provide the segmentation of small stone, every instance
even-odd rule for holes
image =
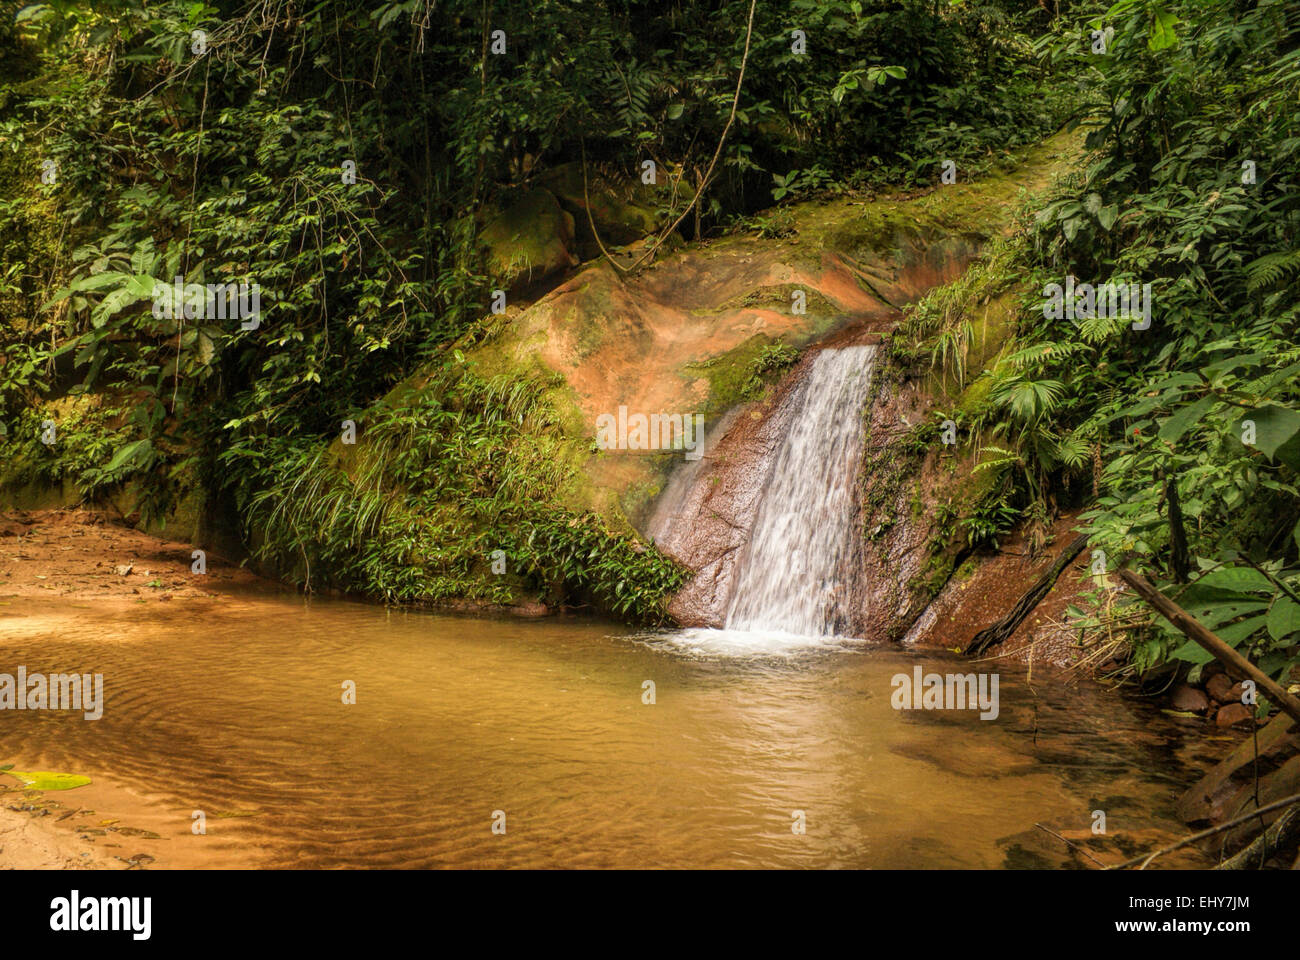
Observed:
[[[117,575],[124,577],[129,575],[133,570],[133,564],[129,564],[116,565],[114,569]]]
[[[1235,699],[1230,695],[1235,683],[1227,674],[1219,673],[1209,678],[1205,686],[1206,692],[1217,701],[1225,703]]]
[[[1199,713],[1205,713],[1209,707],[1209,700],[1204,692],[1185,684],[1181,684],[1173,690],[1171,701],[1173,709],[1180,711]]]
[[[1240,703],[1229,703],[1218,710],[1215,722],[1218,727],[1228,727],[1250,722],[1253,717],[1253,709]]]

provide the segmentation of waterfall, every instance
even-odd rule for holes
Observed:
[[[784,402],[794,406],[789,428],[775,459],[739,563],[739,572],[726,617],[727,630],[761,630],[820,637],[842,634],[848,627],[852,597],[855,500],[853,490],[862,444],[862,411],[867,396],[876,347],[872,345],[823,350],[813,357],[808,374]]]

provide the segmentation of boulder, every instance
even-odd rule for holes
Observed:
[[[1225,674],[1219,673],[1209,677],[1205,685],[1205,690],[1210,697],[1220,702],[1227,702],[1230,698],[1227,693],[1233,686],[1233,680]]]
[[[643,185],[636,176],[630,176],[620,185],[588,169],[585,195],[581,162],[572,162],[561,165],[538,176],[535,181],[554,195],[562,208],[572,215],[579,249],[583,259],[592,259],[600,253],[591,226],[594,222],[601,241],[607,248],[633,243],[665,226],[668,212],[672,206],[670,181],[666,173],[661,173],[659,185]],[[676,215],[680,215],[693,196],[693,191],[682,181],[677,184]]]
[[[1219,709],[1215,718],[1216,725],[1220,727],[1229,727],[1239,724],[1252,722],[1255,710],[1241,703],[1229,703]]]
[[[1171,695],[1171,705],[1172,709],[1185,712],[1204,713],[1209,709],[1209,700],[1204,692],[1186,684],[1180,684],[1173,691]]]
[[[574,251],[574,218],[562,209],[554,195],[542,188],[535,188],[487,221],[481,232],[480,239],[487,249],[487,268],[495,286],[510,291],[552,276],[577,265],[579,261]]]

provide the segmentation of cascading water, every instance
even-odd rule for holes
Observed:
[[[807,376],[786,402],[796,405],[790,428],[776,457],[743,554],[726,621],[728,631],[777,631],[804,636],[829,637],[846,631],[852,602],[854,484],[862,443],[862,409],[867,396],[875,352],[874,345],[822,350],[813,358]]]

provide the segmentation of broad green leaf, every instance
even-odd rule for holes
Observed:
[[[1269,605],[1264,601],[1229,601],[1224,603],[1210,604],[1186,609],[1189,614],[1208,629],[1217,631],[1222,624],[1227,624],[1246,614],[1260,613],[1266,610]]]
[[[25,772],[9,769],[8,774],[22,780],[27,787],[39,790],[60,790],[76,788],[91,783],[91,778],[85,776],[66,773],[43,771]]]
[[[149,238],[137,245],[131,259],[131,272],[136,275],[147,274],[151,273],[157,259],[154,252],[153,239]]]
[[[1275,589],[1271,581],[1258,571],[1251,567],[1226,565],[1217,568],[1197,579],[1193,589],[1212,587],[1239,593],[1261,591],[1272,594]]]
[[[71,285],[70,290],[74,292],[98,290],[118,286],[128,279],[128,275],[115,271],[109,271],[77,279]]]
[[[124,308],[142,299],[134,294],[125,286],[109,293],[99,305],[92,312],[92,325],[97,328],[102,327],[108,319],[120,312]]]
[[[1166,9],[1162,8],[1156,11],[1148,42],[1149,48],[1153,51],[1163,50],[1176,45],[1178,40],[1174,27],[1179,21],[1178,17]]]
[[[1195,664],[1204,664],[1214,659],[1213,655],[1190,639],[1171,654],[1169,659],[1189,662]]]
[[[126,289],[134,296],[140,299],[153,298],[157,281],[152,277],[145,274],[141,274],[132,278],[127,285]]]
[[[1181,406],[1168,418],[1162,423],[1158,434],[1160,439],[1170,443],[1175,443],[1191,428],[1197,424],[1202,418],[1217,402],[1217,398],[1213,395],[1204,397],[1193,403]]]
[[[1270,404],[1255,409],[1246,414],[1242,421],[1251,420],[1255,423],[1256,439],[1255,446],[1272,460],[1276,460],[1279,451],[1300,432],[1300,413],[1278,404]]]
[[[1267,615],[1258,615],[1221,627],[1214,632],[1231,647],[1235,647],[1240,643],[1266,626]]]
[[[1300,605],[1287,598],[1282,598],[1277,601],[1269,612],[1267,618],[1267,625],[1270,636],[1276,640],[1280,640],[1300,630]]]
[[[118,450],[105,468],[106,472],[111,472],[137,457],[141,452],[148,453],[153,449],[150,439],[146,438],[127,444]]]

